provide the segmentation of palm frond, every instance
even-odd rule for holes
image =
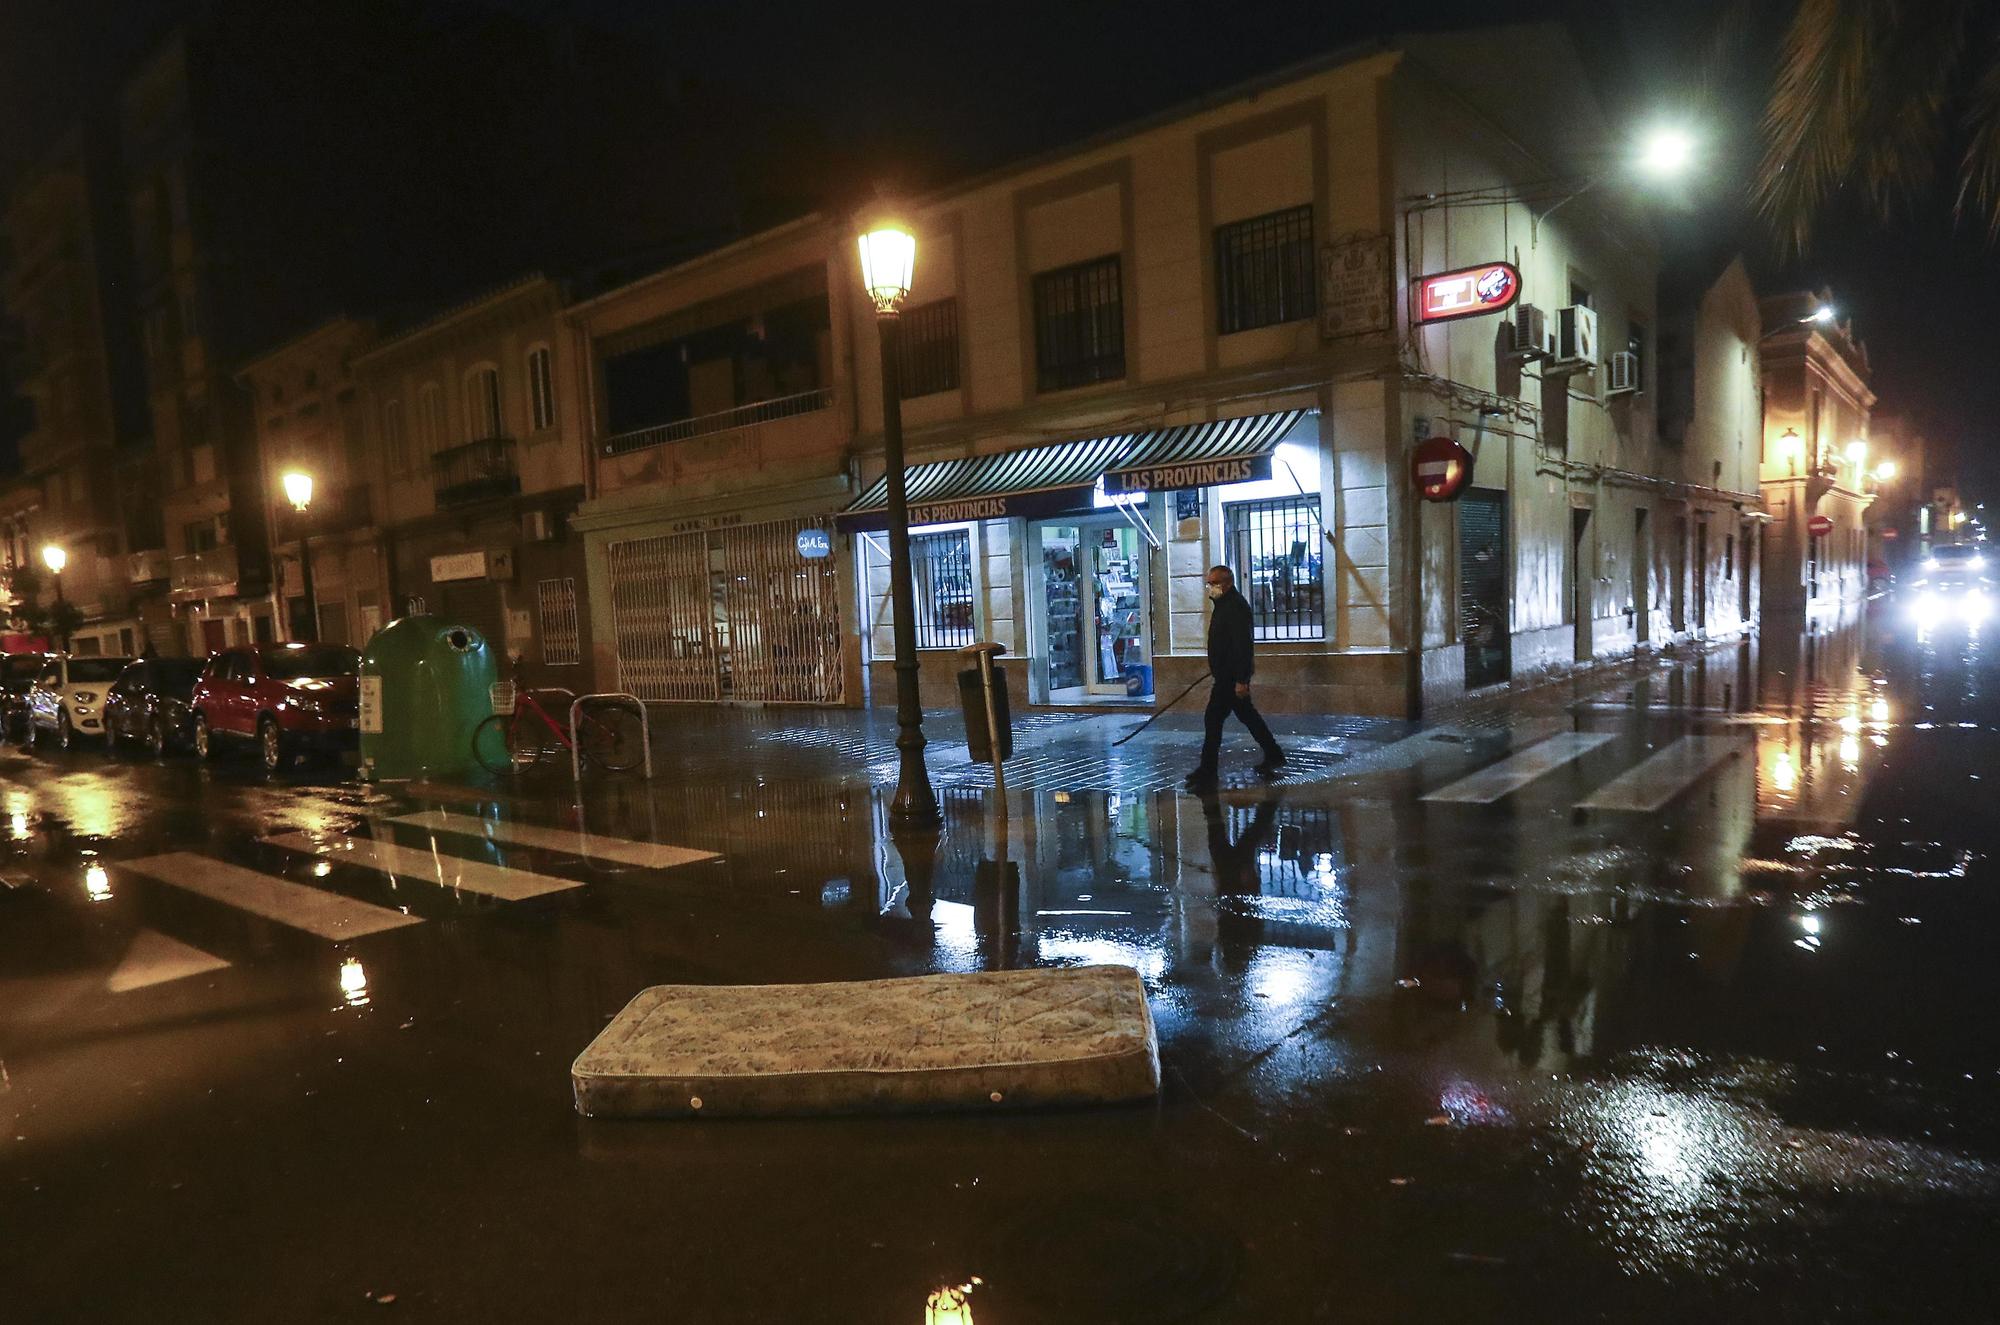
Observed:
[[[1963,221],[1974,208],[1983,213],[1989,241],[2000,241],[2000,32],[1993,35],[1984,69],[1970,91],[1966,118],[1967,144],[1960,165],[1960,186],[1955,207],[1955,217]]]

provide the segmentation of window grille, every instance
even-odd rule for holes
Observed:
[[[538,628],[543,664],[553,666],[570,666],[580,664],[580,636],[576,586],[574,577],[542,579],[537,585]]]
[[[914,535],[911,539],[911,566],[915,590],[917,648],[922,649],[953,649],[975,643],[972,567],[969,535],[964,530]]]
[[[1316,312],[1316,288],[1311,205],[1304,205],[1221,226],[1215,230],[1217,301],[1220,333],[1226,334],[1310,317]]]
[[[1036,275],[1034,281],[1038,390],[1051,391],[1122,378],[1125,374],[1124,337],[1120,260],[1116,255]]]
[[[911,309],[902,314],[898,346],[898,363],[901,397],[907,399],[957,389],[959,385],[959,341],[958,318],[955,298],[946,298]]]
[[[1264,640],[1319,639],[1324,637],[1324,593],[1322,548],[1315,497],[1291,497],[1225,504],[1225,541],[1228,561],[1240,590],[1252,607],[1255,638]]]

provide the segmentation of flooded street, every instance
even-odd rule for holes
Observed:
[[[1005,815],[944,715],[928,725],[946,830],[933,848],[889,836],[894,723],[856,712],[671,710],[655,715],[658,779],[593,784],[580,810],[563,789],[383,788],[128,752],[0,753],[0,1320],[96,1320],[921,1321],[932,1290],[968,1281],[977,1322],[1561,1319],[1972,1319],[2000,1292],[1988,1244],[2000,1207],[2000,971],[1993,958],[2000,731],[1994,653],[1977,626],[1917,626],[1884,600],[1867,616],[1406,722],[1274,718],[1294,758],[1279,780],[1255,779],[1240,732],[1215,796],[1180,789],[1199,744],[1199,714],[1175,713],[1119,748],[1135,716],[1037,711],[1021,720]],[[1158,1025],[1164,1082],[1158,1105],[998,1116],[621,1123],[576,1116],[568,1064],[643,986],[814,981],[1089,962],[1136,967]]]

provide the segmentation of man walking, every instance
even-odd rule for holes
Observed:
[[[1242,594],[1235,589],[1233,571],[1226,565],[1212,566],[1205,575],[1206,591],[1213,604],[1208,637],[1208,655],[1213,687],[1204,717],[1205,735],[1200,764],[1187,780],[1190,786],[1210,785],[1216,781],[1223,722],[1233,712],[1263,748],[1264,758],[1256,767],[1258,773],[1273,773],[1285,763],[1285,756],[1251,699],[1250,684],[1254,671],[1254,639],[1252,609]]]

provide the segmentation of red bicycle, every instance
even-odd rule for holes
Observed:
[[[612,772],[626,772],[638,767],[644,756],[644,736],[639,715],[631,709],[608,705],[587,706],[578,714],[574,747],[569,729],[546,709],[536,696],[560,696],[559,709],[566,718],[576,695],[559,687],[516,692],[510,682],[493,686],[494,713],[480,723],[473,736],[473,753],[480,764],[493,774],[519,774],[552,754],[566,758],[573,748],[580,759]]]

